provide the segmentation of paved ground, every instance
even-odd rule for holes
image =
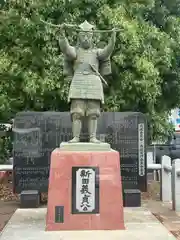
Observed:
[[[176,236],[178,240],[180,240],[180,212],[178,216],[178,214],[171,210],[171,203],[167,204],[163,204],[163,203],[159,201],[159,184],[155,182],[151,182],[148,189],[148,193],[144,194],[143,195],[143,206],[150,210],[158,219],[159,221],[163,223],[166,228]],[[2,200],[0,200],[0,231],[1,231],[12,215],[19,206],[15,196],[14,199],[12,193],[8,194],[8,198],[7,198],[5,197],[6,201]],[[5,191],[10,192],[10,190],[7,190],[12,188],[12,186],[9,182],[5,187]],[[4,199],[1,194],[1,191],[0,194],[0,199]],[[1,190],[1,185],[0,188]]]
[[[14,201],[5,202],[1,200],[0,201],[0,231],[2,231],[2,230],[6,224],[9,220],[10,218],[18,207],[18,203]]]
[[[18,209],[13,216],[2,232],[2,235],[0,235],[0,240],[25,240],[23,239],[32,240],[37,240],[41,239],[48,240],[91,240],[92,238],[97,239],[107,239],[116,240],[123,239],[132,240],[130,239],[140,240],[144,239],[149,240],[174,240],[176,239],[156,218],[152,213],[145,208],[141,207],[142,208],[124,208],[124,212],[125,224],[126,230],[104,231],[103,230],[99,231],[54,231],[48,232],[44,231],[45,227],[45,223],[47,208],[29,209]]]
[[[150,200],[146,200],[144,201],[143,202],[143,206],[150,210],[159,221],[162,222],[165,227],[179,240],[180,240],[180,213],[175,213],[171,208],[171,203],[164,203],[164,204],[160,201]]]

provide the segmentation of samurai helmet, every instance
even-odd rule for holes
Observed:
[[[90,32],[91,31],[95,28],[93,24],[92,26],[89,22],[85,20],[84,22],[79,25],[79,27],[81,30]]]

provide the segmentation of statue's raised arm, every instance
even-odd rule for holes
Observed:
[[[59,45],[61,50],[66,57],[71,60],[74,60],[76,58],[76,54],[75,47],[71,46],[69,43],[68,39],[66,37],[64,28],[62,26],[60,33]]]
[[[109,42],[107,46],[103,49],[100,49],[98,52],[98,59],[100,60],[104,60],[108,58],[112,53],[114,49],[116,40],[116,31],[117,30],[113,29],[111,37],[109,40]]]

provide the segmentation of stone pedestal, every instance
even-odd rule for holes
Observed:
[[[124,223],[123,206],[121,181],[120,172],[119,152],[111,150],[109,144],[104,143],[100,144],[85,143],[73,144],[63,143],[60,147],[60,149],[55,149],[52,153],[50,171],[48,197],[48,203],[46,225],[46,231],[73,230],[117,230],[124,229]],[[94,148],[93,145],[97,145]]]

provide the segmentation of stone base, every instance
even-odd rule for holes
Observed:
[[[63,151],[111,151],[111,149],[110,144],[102,142],[100,143],[94,143],[84,142],[74,143],[62,142],[60,145],[60,150]]]
[[[46,224],[46,231],[73,230],[119,230],[124,229],[124,220],[123,207],[122,192],[120,172],[120,168],[119,153],[116,151],[97,151],[92,152],[76,151],[73,152],[69,151],[63,151],[59,149],[55,149],[52,153],[50,171],[48,197],[48,206]],[[86,204],[82,205],[86,195],[90,195],[89,204],[87,204],[87,197],[86,200]],[[88,173],[85,178],[84,170],[87,174],[89,170],[89,183],[85,182],[83,183],[83,179],[87,181]],[[83,187],[82,182],[86,187],[88,184],[88,189]],[[80,191],[84,189],[84,193]]]
[[[38,191],[36,190],[25,190],[27,191],[22,191],[20,195],[20,207],[23,208],[38,208],[40,204],[40,195]]]
[[[123,194],[123,206],[126,207],[140,207],[141,205],[141,191],[138,189],[124,189]]]

